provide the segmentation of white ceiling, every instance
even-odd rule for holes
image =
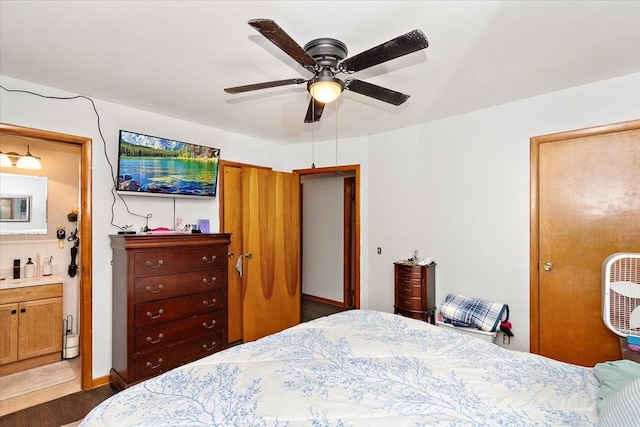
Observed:
[[[0,74],[279,143],[295,143],[326,139],[343,138],[365,136],[640,71],[640,1],[161,1],[0,1]],[[300,46],[318,37],[336,38],[347,44],[351,56],[412,30],[420,28],[431,42],[428,49],[355,73],[356,78],[411,95],[406,103],[397,107],[351,92],[344,92],[336,107],[328,104],[319,124],[303,124],[309,97],[304,84],[233,95],[223,92],[223,88],[267,81],[311,76],[300,66],[246,23],[253,18],[273,18]]]

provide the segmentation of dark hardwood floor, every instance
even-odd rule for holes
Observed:
[[[62,397],[58,399],[0,417],[0,427],[58,427],[81,419],[88,414],[89,411],[116,392],[108,384],[89,391],[76,393]]]
[[[108,384],[90,391],[81,392],[59,398],[53,401],[39,405],[0,417],[0,427],[57,427],[80,420],[92,409],[100,403],[116,393]],[[345,308],[323,303],[307,298],[303,298],[301,306],[301,321],[304,322],[346,310]]]

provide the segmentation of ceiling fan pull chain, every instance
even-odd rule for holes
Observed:
[[[314,132],[315,126],[315,124],[312,120],[311,124],[312,128],[312,163],[311,168],[315,170],[315,136]],[[313,102],[313,98],[311,102],[312,106],[312,117],[315,117],[315,102]]]
[[[335,125],[335,160],[336,168],[335,172],[338,173],[338,101],[336,98],[335,103],[336,116]]]

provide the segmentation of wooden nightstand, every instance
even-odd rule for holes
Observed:
[[[395,300],[394,307],[394,313],[409,317],[415,318],[435,324],[435,263],[425,266],[405,261],[399,261],[394,263]]]
[[[626,337],[620,337],[620,342],[622,355],[622,359],[631,360],[640,363],[640,352],[633,351],[628,349],[627,346],[627,341]]]

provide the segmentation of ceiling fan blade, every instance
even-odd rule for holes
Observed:
[[[291,57],[302,66],[308,69],[313,70],[317,65],[316,61],[274,21],[269,19],[254,19],[247,22],[251,25],[251,26],[258,30],[262,35]]]
[[[312,97],[310,102],[308,108],[304,122],[305,123],[311,123],[319,121],[321,117],[325,104],[322,103],[316,100]]]
[[[402,93],[379,86],[357,79],[347,79],[345,82],[345,89],[354,92],[367,96],[398,106],[405,102],[410,96]]]
[[[421,30],[416,29],[354,56],[341,61],[340,66],[344,71],[349,73],[359,71],[384,62],[409,54],[428,47],[428,40]]]
[[[224,89],[225,92],[233,94],[263,89],[274,87],[283,86],[293,84],[299,84],[307,82],[305,79],[297,78],[289,79],[267,82],[234,87]]]

